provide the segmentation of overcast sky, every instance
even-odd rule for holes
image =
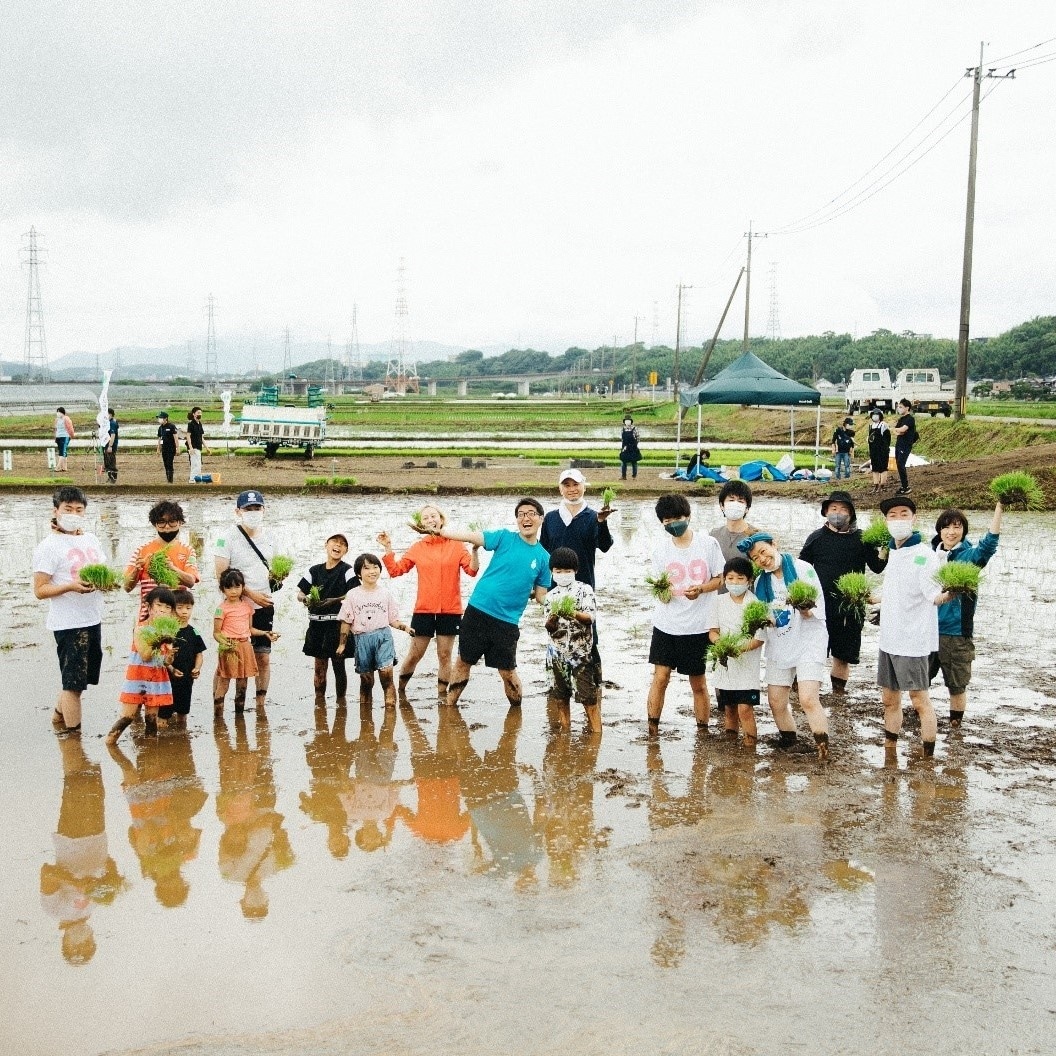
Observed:
[[[886,170],[933,127],[931,144],[969,110],[970,81],[962,76],[987,40],[987,62],[1051,41],[1014,59],[1023,65],[1056,52],[1056,14],[1042,0],[886,0],[678,0],[472,0],[389,3],[358,0],[16,0],[0,42],[0,356],[23,358],[27,275],[19,264],[23,233],[35,225],[47,250],[41,280],[49,356],[205,339],[205,297],[214,294],[219,342],[273,341],[289,325],[295,340],[347,340],[354,302],[362,342],[386,341],[393,335],[397,264],[405,258],[409,337],[466,346],[591,347],[638,338],[674,343],[676,285],[687,282],[685,340],[696,344],[711,334],[744,255],[748,223],[771,236],[753,243],[752,332],[766,334],[773,262],[783,337],[834,329],[864,335],[879,327],[957,335],[969,132],[967,118],[892,185],[881,189]],[[1056,313],[1056,224],[1051,187],[1056,158],[1056,61],[984,85],[980,138],[972,333],[992,334],[1038,314]],[[844,215],[798,233],[777,234],[851,187],[873,196]],[[945,96],[945,100],[886,161],[857,182]],[[723,333],[734,337],[744,324],[740,294]]]

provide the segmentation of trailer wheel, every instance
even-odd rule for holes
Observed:
[[[278,445],[273,443],[269,443],[265,445],[265,455],[266,459],[271,459],[275,458],[278,449]]]
[[[949,418],[952,413],[952,409],[949,404],[942,406],[942,412],[945,418]]]

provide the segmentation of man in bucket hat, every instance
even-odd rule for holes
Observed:
[[[821,502],[821,513],[826,522],[807,538],[798,557],[814,567],[825,594],[825,608],[829,653],[832,658],[831,679],[833,695],[844,695],[850,674],[850,666],[859,664],[862,624],[857,615],[849,610],[834,584],[843,575],[850,572],[864,573],[866,566],[875,572],[882,572],[887,563],[887,555],[881,555],[877,547],[863,543],[856,522],[856,513],[852,497],[848,492],[836,490]]]

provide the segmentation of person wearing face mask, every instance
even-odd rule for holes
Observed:
[[[666,573],[672,585],[670,601],[656,599],[649,656],[653,674],[647,700],[647,713],[650,733],[657,730],[671,676],[675,671],[688,677],[692,693],[695,719],[699,730],[707,731],[711,706],[706,677],[706,659],[715,597],[722,580],[723,558],[718,543],[709,535],[694,532],[690,527],[691,508],[687,498],[679,493],[660,496],[654,511],[666,534],[655,545],[652,556],[653,575]]]
[[[69,486],[58,489],[53,496],[53,513],[50,533],[35,548],[32,560],[34,596],[49,601],[46,628],[53,632],[60,669],[61,688],[52,717],[53,725],[58,733],[79,733],[81,726],[82,695],[89,685],[98,685],[102,658],[101,627],[103,612],[103,596],[91,586],[80,581],[79,572],[86,565],[105,562],[104,549],[97,537],[86,530],[85,512],[88,500],[79,488]]]
[[[240,493],[236,499],[235,524],[216,538],[213,550],[215,575],[218,581],[223,572],[230,568],[240,570],[245,580],[243,595],[254,608],[252,623],[254,631],[272,632],[274,619],[273,589],[279,589],[281,583],[274,586],[269,573],[269,565],[275,554],[275,548],[265,528],[265,503],[263,494],[253,488]],[[271,639],[264,634],[253,634],[251,639],[257,667],[255,679],[255,703],[259,710],[265,706],[270,677]],[[248,679],[236,679],[234,700],[236,711],[244,708]]]
[[[170,584],[172,588],[180,587],[191,589],[200,581],[196,554],[193,548],[179,540],[180,531],[185,522],[185,516],[181,506],[175,502],[164,500],[155,504],[148,513],[148,520],[156,531],[156,537],[139,547],[133,554],[125,571],[124,590],[130,594],[138,584],[140,591],[140,605],[137,621],[137,626],[147,622],[147,608],[146,597],[157,585],[170,586],[157,583],[150,573],[150,563],[159,552],[163,552],[171,573],[179,580],[178,584]]]
[[[973,638],[976,595],[958,593],[939,607],[939,649],[929,657],[929,674],[932,679],[941,671],[950,696],[950,727],[953,731],[961,727],[966,704],[966,691],[970,681],[975,651]],[[989,530],[975,546],[967,539],[968,523],[964,513],[957,509],[948,509],[939,514],[931,547],[939,553],[946,552],[948,561],[964,561],[984,568],[996,552],[999,542],[1003,509],[999,501],[995,507]]]
[[[178,428],[170,421],[167,412],[159,412],[156,419],[158,424],[157,435],[157,449],[162,459],[167,482],[172,485],[174,478],[174,463],[180,434]]]
[[[881,555],[878,548],[863,543],[856,522],[856,513],[852,497],[847,491],[834,491],[821,502],[821,513],[826,522],[806,539],[798,557],[815,568],[825,595],[829,655],[832,659],[831,679],[833,695],[844,695],[850,674],[850,667],[859,663],[862,627],[856,615],[848,610],[835,586],[837,579],[849,572],[865,573],[866,567],[879,574],[886,567],[887,557]]]
[[[752,492],[748,484],[740,480],[731,480],[723,485],[718,494],[718,501],[725,523],[711,530],[710,534],[717,541],[725,561],[742,556],[737,546],[739,541],[757,532],[758,528],[748,522],[745,518],[752,504]],[[720,589],[720,593],[726,589],[725,582]]]
[[[621,464],[621,479],[626,479],[628,466],[632,468],[632,480],[637,477],[638,464],[642,457],[639,445],[640,438],[639,432],[630,416],[626,416],[622,421],[620,458]]]
[[[883,581],[877,674],[884,710],[885,750],[888,762],[895,762],[897,742],[903,722],[902,693],[907,692],[920,720],[920,733],[924,757],[934,756],[937,729],[935,713],[929,697],[929,657],[939,649],[938,607],[951,600],[951,596],[936,585],[935,578],[943,559],[922,540],[914,525],[916,506],[909,497],[899,495],[884,500],[879,504],[893,543]]]
[[[874,408],[870,413],[870,423],[868,435],[868,447],[873,485],[872,493],[877,494],[887,485],[889,464],[891,451],[891,432],[884,420],[883,411]]]

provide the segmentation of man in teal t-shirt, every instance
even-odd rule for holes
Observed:
[[[519,635],[519,621],[531,596],[541,603],[552,583],[549,568],[549,556],[538,540],[544,512],[541,503],[528,496],[519,500],[514,510],[519,530],[463,531],[442,527],[434,532],[423,532],[466,542],[492,552],[492,560],[478,580],[461,621],[458,650],[448,687],[447,705],[456,705],[468,681],[472,666],[483,657],[486,665],[499,671],[510,706],[521,706],[522,686],[516,671],[516,652]]]

